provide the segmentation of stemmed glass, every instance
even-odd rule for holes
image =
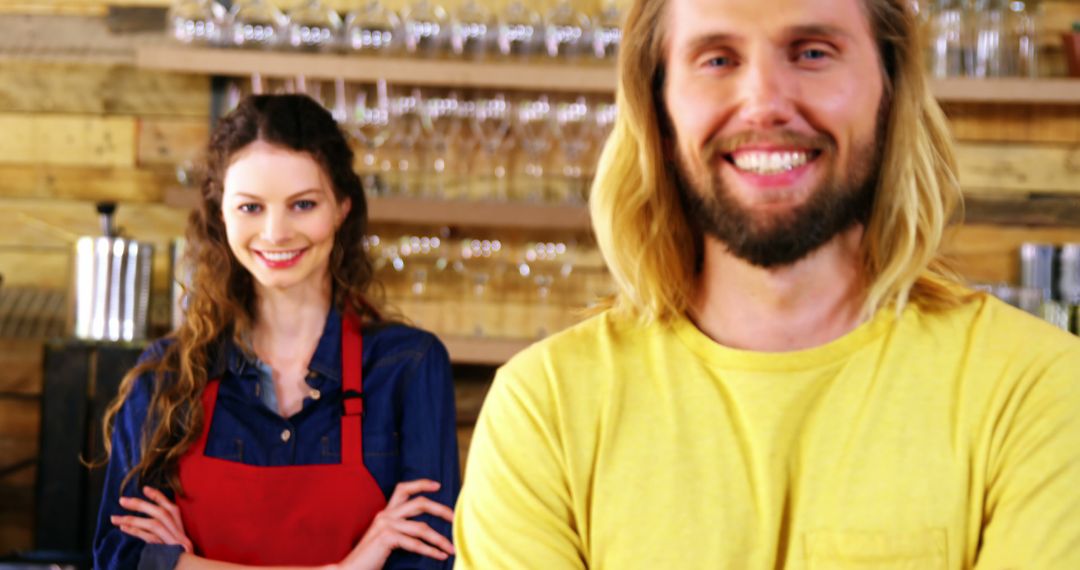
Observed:
[[[541,202],[548,198],[546,179],[547,174],[546,161],[551,144],[550,137],[550,127],[551,109],[546,95],[542,95],[534,100],[521,100],[515,106],[513,129],[520,149],[514,177],[514,197],[520,201]]]
[[[562,0],[549,12],[545,20],[544,33],[544,40],[545,50],[548,57],[568,59],[576,58],[590,42],[591,23],[588,16],[576,9],[570,0]]]
[[[566,323],[562,316],[566,309],[562,283],[567,281],[573,272],[574,266],[572,250],[565,242],[529,242],[523,250],[524,258],[519,267],[519,273],[530,280],[533,285],[528,332],[531,337],[542,338],[561,328]]]
[[[493,96],[476,100],[470,126],[478,145],[470,178],[472,199],[492,199],[503,201],[509,199],[509,164],[504,151],[512,123],[511,107],[500,92]]]
[[[303,4],[288,13],[287,41],[290,47],[295,50],[316,51],[326,52],[335,50],[339,43],[339,39],[342,31],[342,22],[337,12],[324,6],[320,0],[306,0]]]
[[[610,0],[605,0],[603,8],[595,20],[592,35],[592,54],[599,59],[614,59],[617,55],[621,40],[622,14],[617,4]]]
[[[214,46],[221,42],[222,34],[222,29],[227,17],[227,10],[214,0],[182,0],[172,5],[167,16],[172,38],[181,43],[191,45]]]
[[[450,40],[451,50],[455,56],[479,59],[484,57],[497,32],[498,24],[490,12],[476,0],[467,0],[453,12],[451,19],[451,31]]]
[[[400,18],[391,10],[385,7],[380,0],[370,0],[369,2],[347,14],[343,36],[343,41],[345,48],[354,52],[376,54],[389,54],[400,48],[400,37],[403,30]]]
[[[233,45],[244,48],[273,49],[279,46],[287,30],[288,20],[284,14],[266,0],[236,0],[229,14],[230,30],[230,40]]]
[[[454,191],[453,187],[457,182],[455,174],[458,169],[458,162],[455,158],[454,148],[460,126],[458,110],[459,102],[456,92],[451,92],[443,97],[429,97],[423,100],[421,122],[424,135],[423,140],[426,162],[425,179],[421,195],[428,198],[445,198]]]
[[[595,127],[590,112],[590,107],[587,100],[583,95],[573,100],[565,100],[557,103],[554,112],[555,118],[553,131],[559,150],[559,165],[557,169],[558,182],[554,187],[554,202],[581,203],[585,197],[588,178],[586,168],[591,142],[591,132]]]
[[[420,90],[415,88],[405,94],[391,97],[389,110],[392,133],[389,143],[393,153],[393,176],[390,193],[410,197],[419,195],[421,188],[421,147],[420,142],[422,131],[420,106],[422,101]]]
[[[445,10],[440,5],[434,5],[428,0],[416,0],[416,2],[407,8],[403,14],[404,28],[404,42],[406,51],[410,54],[416,54],[426,56],[436,56],[444,50],[447,43],[450,30],[449,18]]]
[[[512,0],[500,14],[498,20],[497,45],[499,53],[504,57],[527,58],[538,50],[538,46],[542,38],[543,23],[541,15],[536,11],[526,6],[522,0]]]
[[[476,336],[501,336],[500,331],[505,325],[505,321],[500,314],[503,308],[501,295],[504,291],[499,282],[503,269],[503,243],[498,239],[467,238],[462,240],[460,247],[460,256],[466,281],[466,290],[463,304],[462,326],[464,334]]]
[[[343,126],[356,145],[355,167],[360,176],[364,191],[368,197],[386,195],[388,191],[386,176],[391,170],[390,161],[380,155],[380,150],[391,137],[393,130],[390,121],[390,102],[386,80],[379,80],[373,85],[356,88],[351,113],[347,115]]]

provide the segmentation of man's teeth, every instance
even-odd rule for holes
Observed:
[[[268,252],[266,251],[260,252],[262,256],[268,260],[277,262],[291,260],[301,253],[301,249],[296,251],[286,252]]]
[[[783,152],[741,152],[734,155],[733,160],[738,169],[758,174],[775,174],[789,171],[807,163],[809,159],[808,153],[799,151],[787,151]]]

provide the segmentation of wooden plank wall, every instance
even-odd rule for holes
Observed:
[[[183,233],[185,212],[161,204],[164,189],[175,184],[174,165],[197,156],[207,136],[210,82],[204,77],[137,71],[127,67],[0,59],[0,269],[6,284],[61,289],[68,287],[71,244],[77,236],[99,232],[93,202],[103,200],[119,201],[118,224],[128,235],[152,242],[165,252],[170,239]],[[1080,193],[1080,105],[1034,106],[951,104],[945,107],[960,145],[961,179],[968,192],[979,197]],[[37,452],[41,382],[41,341],[0,338],[0,469],[33,458]],[[978,281],[1016,281],[1016,249],[1023,241],[1080,242],[1080,223],[1067,227],[1045,227],[966,225],[952,229],[946,250],[963,274]],[[0,554],[31,547],[33,467],[0,477]],[[457,369],[460,437],[464,459],[476,414],[487,388],[491,369],[465,368]],[[1044,65],[1060,65],[1060,49],[1054,52],[1053,36],[1080,17],[1080,2],[1073,0],[1044,1]],[[0,4],[0,12],[105,15],[105,4],[92,0],[19,1]],[[155,278],[159,293],[167,284],[166,255],[157,255]],[[114,0],[110,5],[167,5],[166,0]]]

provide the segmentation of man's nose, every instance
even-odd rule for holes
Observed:
[[[264,224],[261,238],[268,243],[277,244],[288,242],[292,237],[292,229],[290,220],[286,212],[276,208],[269,208],[264,219]]]
[[[740,79],[741,103],[740,116],[748,126],[760,129],[766,129],[782,126],[791,121],[795,114],[793,98],[796,89],[794,72],[786,63],[773,58],[759,57],[752,61],[744,63],[743,73]]]

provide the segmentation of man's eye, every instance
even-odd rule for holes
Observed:
[[[825,50],[814,48],[806,49],[801,52],[802,58],[808,60],[818,60],[826,58],[828,54]]]
[[[243,213],[250,214],[258,213],[262,211],[262,206],[258,204],[252,203],[247,203],[239,205],[237,209]]]
[[[316,207],[317,203],[312,200],[299,200],[293,204],[294,208],[298,210],[310,210]]]

